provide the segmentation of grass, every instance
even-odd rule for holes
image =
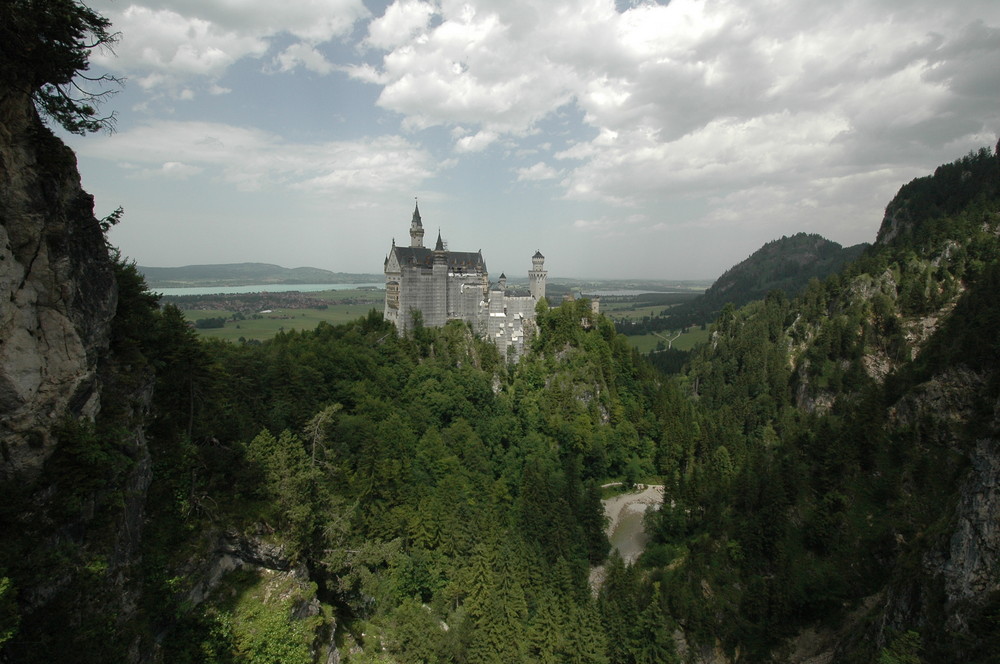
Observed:
[[[658,342],[662,341],[662,338],[651,334],[646,334],[644,335],[633,335],[627,337],[629,342],[641,353],[648,353],[656,348]]]
[[[321,321],[334,325],[349,322],[365,316],[373,308],[381,310],[384,296],[382,292],[343,290],[308,293],[308,297],[335,302],[354,297],[357,301],[350,304],[330,304],[326,309],[308,308],[275,308],[266,313],[259,313],[260,318],[247,317],[239,321],[228,320],[223,328],[196,329],[202,337],[238,341],[241,337],[247,340],[265,340],[271,338],[280,331],[301,330],[313,330]],[[193,309],[181,306],[181,310],[187,319],[193,323],[199,319],[216,318],[233,318],[232,310],[208,309]]]
[[[325,310],[313,309],[277,309],[259,319],[248,319],[240,321],[228,321],[224,328],[198,329],[198,333],[207,338],[218,338],[234,341],[242,337],[247,340],[255,339],[262,340],[269,339],[280,331],[301,330],[313,330],[322,320],[334,325],[352,321],[367,315],[370,308],[359,305],[334,305]],[[231,312],[193,310],[184,312],[186,317],[192,322],[198,319],[205,318],[229,316]]]
[[[667,343],[665,339],[673,339],[677,332],[665,331],[659,336],[651,334],[628,336],[628,341],[642,353],[647,353],[656,349],[659,342],[663,341],[666,347]],[[673,341],[671,348],[686,351],[709,339],[709,332],[693,326],[688,332],[682,334]]]
[[[360,290],[308,292],[308,297],[332,302],[326,309],[306,308],[276,308],[256,319],[248,318],[240,321],[228,321],[224,328],[202,329],[196,331],[203,337],[236,341],[242,338],[248,340],[267,340],[280,331],[300,330],[313,330],[321,321],[336,325],[352,321],[367,315],[371,309],[382,310],[384,292]],[[662,305],[635,307],[626,302],[617,302],[611,307],[602,307],[602,311],[610,317],[640,319],[644,316],[659,315],[666,308]],[[655,350],[659,342],[674,338],[676,332],[665,331],[659,336],[652,334],[629,336],[629,340],[640,352],[645,353]],[[693,327],[673,341],[672,347],[679,350],[689,350],[709,339],[708,331]],[[182,306],[182,310],[187,319],[193,323],[199,319],[232,317],[232,310],[193,309]],[[354,299],[352,304],[335,303],[346,299]]]
[[[638,307],[631,306],[629,302],[613,303],[607,306],[602,303],[601,311],[610,317],[619,319],[624,318],[635,320],[640,320],[644,317],[648,316],[650,317],[662,315],[670,307],[663,305],[657,305]]]

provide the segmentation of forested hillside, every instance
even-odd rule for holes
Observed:
[[[530,353],[515,367],[502,364],[496,350],[458,323],[400,338],[375,312],[357,322],[245,345],[200,341],[174,307],[159,308],[133,265],[117,262],[119,294],[103,410],[94,422],[63,420],[54,431],[60,444],[39,481],[11,494],[3,509],[3,539],[4,655],[10,662],[73,661],[280,662],[543,662],[798,661],[812,654],[849,662],[990,661],[999,638],[994,524],[998,508],[996,325],[998,321],[997,158],[985,149],[904,188],[889,207],[881,238],[858,262],[791,301],[779,292],[741,309],[727,307],[684,377],[660,379],[585,300],[539,311],[539,329]],[[608,553],[597,484],[610,478],[656,474],[667,487],[667,505],[648,523],[654,541],[632,568]],[[981,183],[930,215],[913,213],[940,198],[938,177]],[[148,452],[138,454],[121,432],[141,420]],[[606,581],[596,594],[587,585],[588,568],[606,561]],[[146,466],[145,495],[128,479]]]
[[[836,661],[992,661],[1000,635],[995,522],[1000,509],[997,481],[998,316],[1000,200],[998,158],[985,148],[903,187],[889,206],[877,243],[841,274],[811,284],[801,298],[791,301],[777,293],[742,309],[726,308],[714,326],[712,340],[693,360],[684,384],[694,399],[668,426],[663,442],[672,459],[659,469],[674,476],[676,508],[663,511],[656,527],[658,542],[643,561],[651,583],[658,583],[662,602],[690,640],[728,655],[757,659],[834,652]]]
[[[671,307],[662,314],[637,323],[625,323],[620,331],[630,334],[668,330],[676,330],[713,322],[727,303],[739,307],[767,296],[771,291],[780,290],[791,298],[800,295],[811,279],[824,279],[830,275],[840,272],[843,267],[858,258],[868,245],[862,244],[846,248],[815,234],[799,233],[769,242],[719,277],[702,295]]]
[[[554,657],[607,662],[605,628],[587,585],[588,565],[603,560],[608,550],[596,481],[654,457],[656,382],[606,320],[594,318],[585,301],[541,313],[537,350],[514,369],[502,365],[496,350],[459,324],[402,339],[375,313],[351,325],[285,334],[263,344],[206,343],[197,339],[175,308],[158,309],[132,265],[118,264],[121,289],[113,353],[129,364],[128,381],[156,375],[147,433],[151,466],[140,564],[126,581],[142,599],[125,627],[96,612],[80,615],[109,565],[97,542],[62,541],[61,554],[38,547],[46,521],[3,544],[7,573],[16,587],[37,587],[56,568],[75,580],[41,611],[22,611],[17,631],[4,648],[13,661],[50,661],[72,651],[76,661],[108,661],[108,642],[118,649],[111,659],[126,659],[134,647],[165,661],[308,661],[337,644],[347,661],[550,661]],[[90,511],[115,513],[121,499],[115,484],[133,462],[113,440],[122,413],[106,409],[93,427],[67,422],[59,433],[66,454],[53,460],[68,472],[76,463],[87,475],[70,481],[41,512],[74,522]],[[30,501],[9,505],[9,515],[39,514]],[[68,635],[57,627],[68,622],[81,624]]]

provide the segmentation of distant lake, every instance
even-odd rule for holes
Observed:
[[[591,296],[634,296],[651,293],[668,293],[689,292],[687,291],[673,291],[651,290],[582,290],[581,293],[584,297]]]
[[[226,294],[244,294],[264,292],[315,292],[337,290],[346,290],[362,288],[373,288],[384,289],[385,283],[352,283],[350,284],[270,284],[239,286],[215,286],[172,288],[150,288],[150,291],[167,296],[203,295]]]

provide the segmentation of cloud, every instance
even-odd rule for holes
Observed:
[[[559,178],[559,171],[543,162],[539,162],[529,167],[516,169],[517,177],[517,181],[537,181]]]
[[[405,0],[391,4],[382,16],[370,22],[368,29],[368,35],[365,41],[366,45],[377,48],[388,50],[407,42],[415,36],[424,32],[427,27],[429,19],[435,12],[435,8],[429,3],[418,0]]]
[[[562,225],[585,203],[589,215],[572,224],[578,235],[615,234],[626,218],[631,234],[660,233],[669,228],[772,229],[779,235],[806,227],[857,228],[857,239],[870,239],[884,204],[902,182],[972,148],[994,144],[1000,129],[1000,4],[992,0],[844,0],[838,3],[755,0],[385,0],[379,16],[372,16],[360,0],[308,0],[283,4],[270,0],[93,0],[124,34],[118,57],[94,62],[129,76],[132,107],[152,116],[223,119],[221,123],[152,121],[111,138],[88,138],[80,150],[134,163],[133,175],[166,179],[168,162],[202,170],[185,175],[248,189],[273,188],[324,195],[362,192],[344,205],[376,200],[380,191],[412,192],[449,167],[466,164],[477,179],[503,179],[493,190],[511,191],[510,182],[549,182],[551,186],[518,188],[538,199],[556,190],[562,201],[538,205]],[[462,197],[441,177],[437,194],[452,201]],[[304,69],[326,77],[293,76]],[[162,96],[191,101],[163,104]]]
[[[98,0],[92,6],[111,19],[114,29],[121,32],[122,38],[114,53],[95,54],[95,64],[140,79],[145,89],[182,87],[192,78],[218,79],[235,63],[244,58],[262,58],[273,48],[279,37],[293,41],[274,58],[283,72],[300,66],[325,74],[333,71],[333,66],[315,49],[317,45],[348,35],[358,21],[370,15],[361,0],[299,0],[290,3],[267,0],[216,1],[186,0],[138,1],[124,7],[110,0]]]
[[[623,12],[604,0],[520,0],[503,4],[474,0],[434,5],[399,0],[371,24],[367,44],[385,51],[379,66],[366,65],[354,77],[381,86],[378,105],[401,114],[406,129],[464,126],[455,150],[469,153],[485,142],[528,136],[568,103],[579,107],[589,138],[578,128],[576,143],[554,155],[567,163],[566,197],[620,205],[653,204],[669,195],[718,194],[766,179],[791,187],[849,172],[903,172],[920,153],[932,163],[935,150],[1000,131],[996,97],[1000,76],[995,64],[1000,54],[1000,6],[975,0],[959,8],[925,1],[899,8],[893,0],[834,3],[731,2],[724,0],[673,0],[668,3],[620,3]],[[518,179],[531,178],[531,172],[519,169]]]
[[[455,149],[457,153],[464,153],[481,152],[496,141],[499,137],[495,131],[483,130],[472,135],[462,136],[456,140]]]
[[[632,214],[624,216],[604,217],[592,219],[577,219],[571,224],[574,230],[606,238],[623,236],[634,233],[637,226],[642,226],[649,220],[644,214]]]
[[[238,59],[247,56],[259,57],[267,51],[268,44],[263,35],[236,31],[200,18],[184,16],[168,9],[154,9],[137,5],[130,5],[113,18],[114,28],[122,32],[122,38],[116,49],[117,57],[106,55],[95,59],[100,65],[108,67],[126,67],[131,71],[149,72],[153,75],[159,75],[161,81],[168,75],[180,78],[191,76],[219,76]]]
[[[315,47],[299,42],[288,47],[274,59],[281,72],[291,71],[302,65],[309,70],[322,75],[328,74],[335,69],[334,65],[327,60]]]
[[[137,176],[145,178],[164,178],[178,180],[184,180],[204,172],[203,168],[180,162],[169,161],[164,163],[158,168],[149,168],[138,171]]]
[[[436,9],[431,28],[412,30],[408,40],[380,38],[382,22],[411,11],[412,2],[397,2],[387,8],[386,13],[371,25],[379,29],[368,36],[370,46],[382,45],[387,51],[374,75],[367,68],[361,72],[365,79],[377,81],[382,87],[378,102],[381,107],[404,114],[404,125],[411,129],[462,123],[477,125],[491,132],[523,134],[548,113],[569,101],[572,96],[565,77],[572,71],[541,56],[530,25],[535,10],[527,3],[514,3],[497,8],[484,3],[444,3]],[[531,10],[521,15],[519,9]]]
[[[313,144],[294,143],[260,130],[206,122],[164,122],[160,121],[133,128],[111,136],[97,136],[79,146],[81,154],[117,162],[130,171],[137,169],[142,177],[190,177],[196,175],[217,179],[241,190],[284,189],[320,194],[360,194],[367,196],[389,192],[411,192],[440,168],[425,150],[401,137],[387,136],[351,141],[335,141]]]

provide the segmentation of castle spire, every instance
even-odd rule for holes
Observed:
[[[443,251],[445,250],[443,242],[441,235],[440,229],[439,229],[436,243],[435,247],[435,251]]]
[[[418,205],[415,201],[415,206],[411,222],[410,233],[411,242],[410,247],[423,247],[423,239],[424,231],[421,218],[419,211]]]

